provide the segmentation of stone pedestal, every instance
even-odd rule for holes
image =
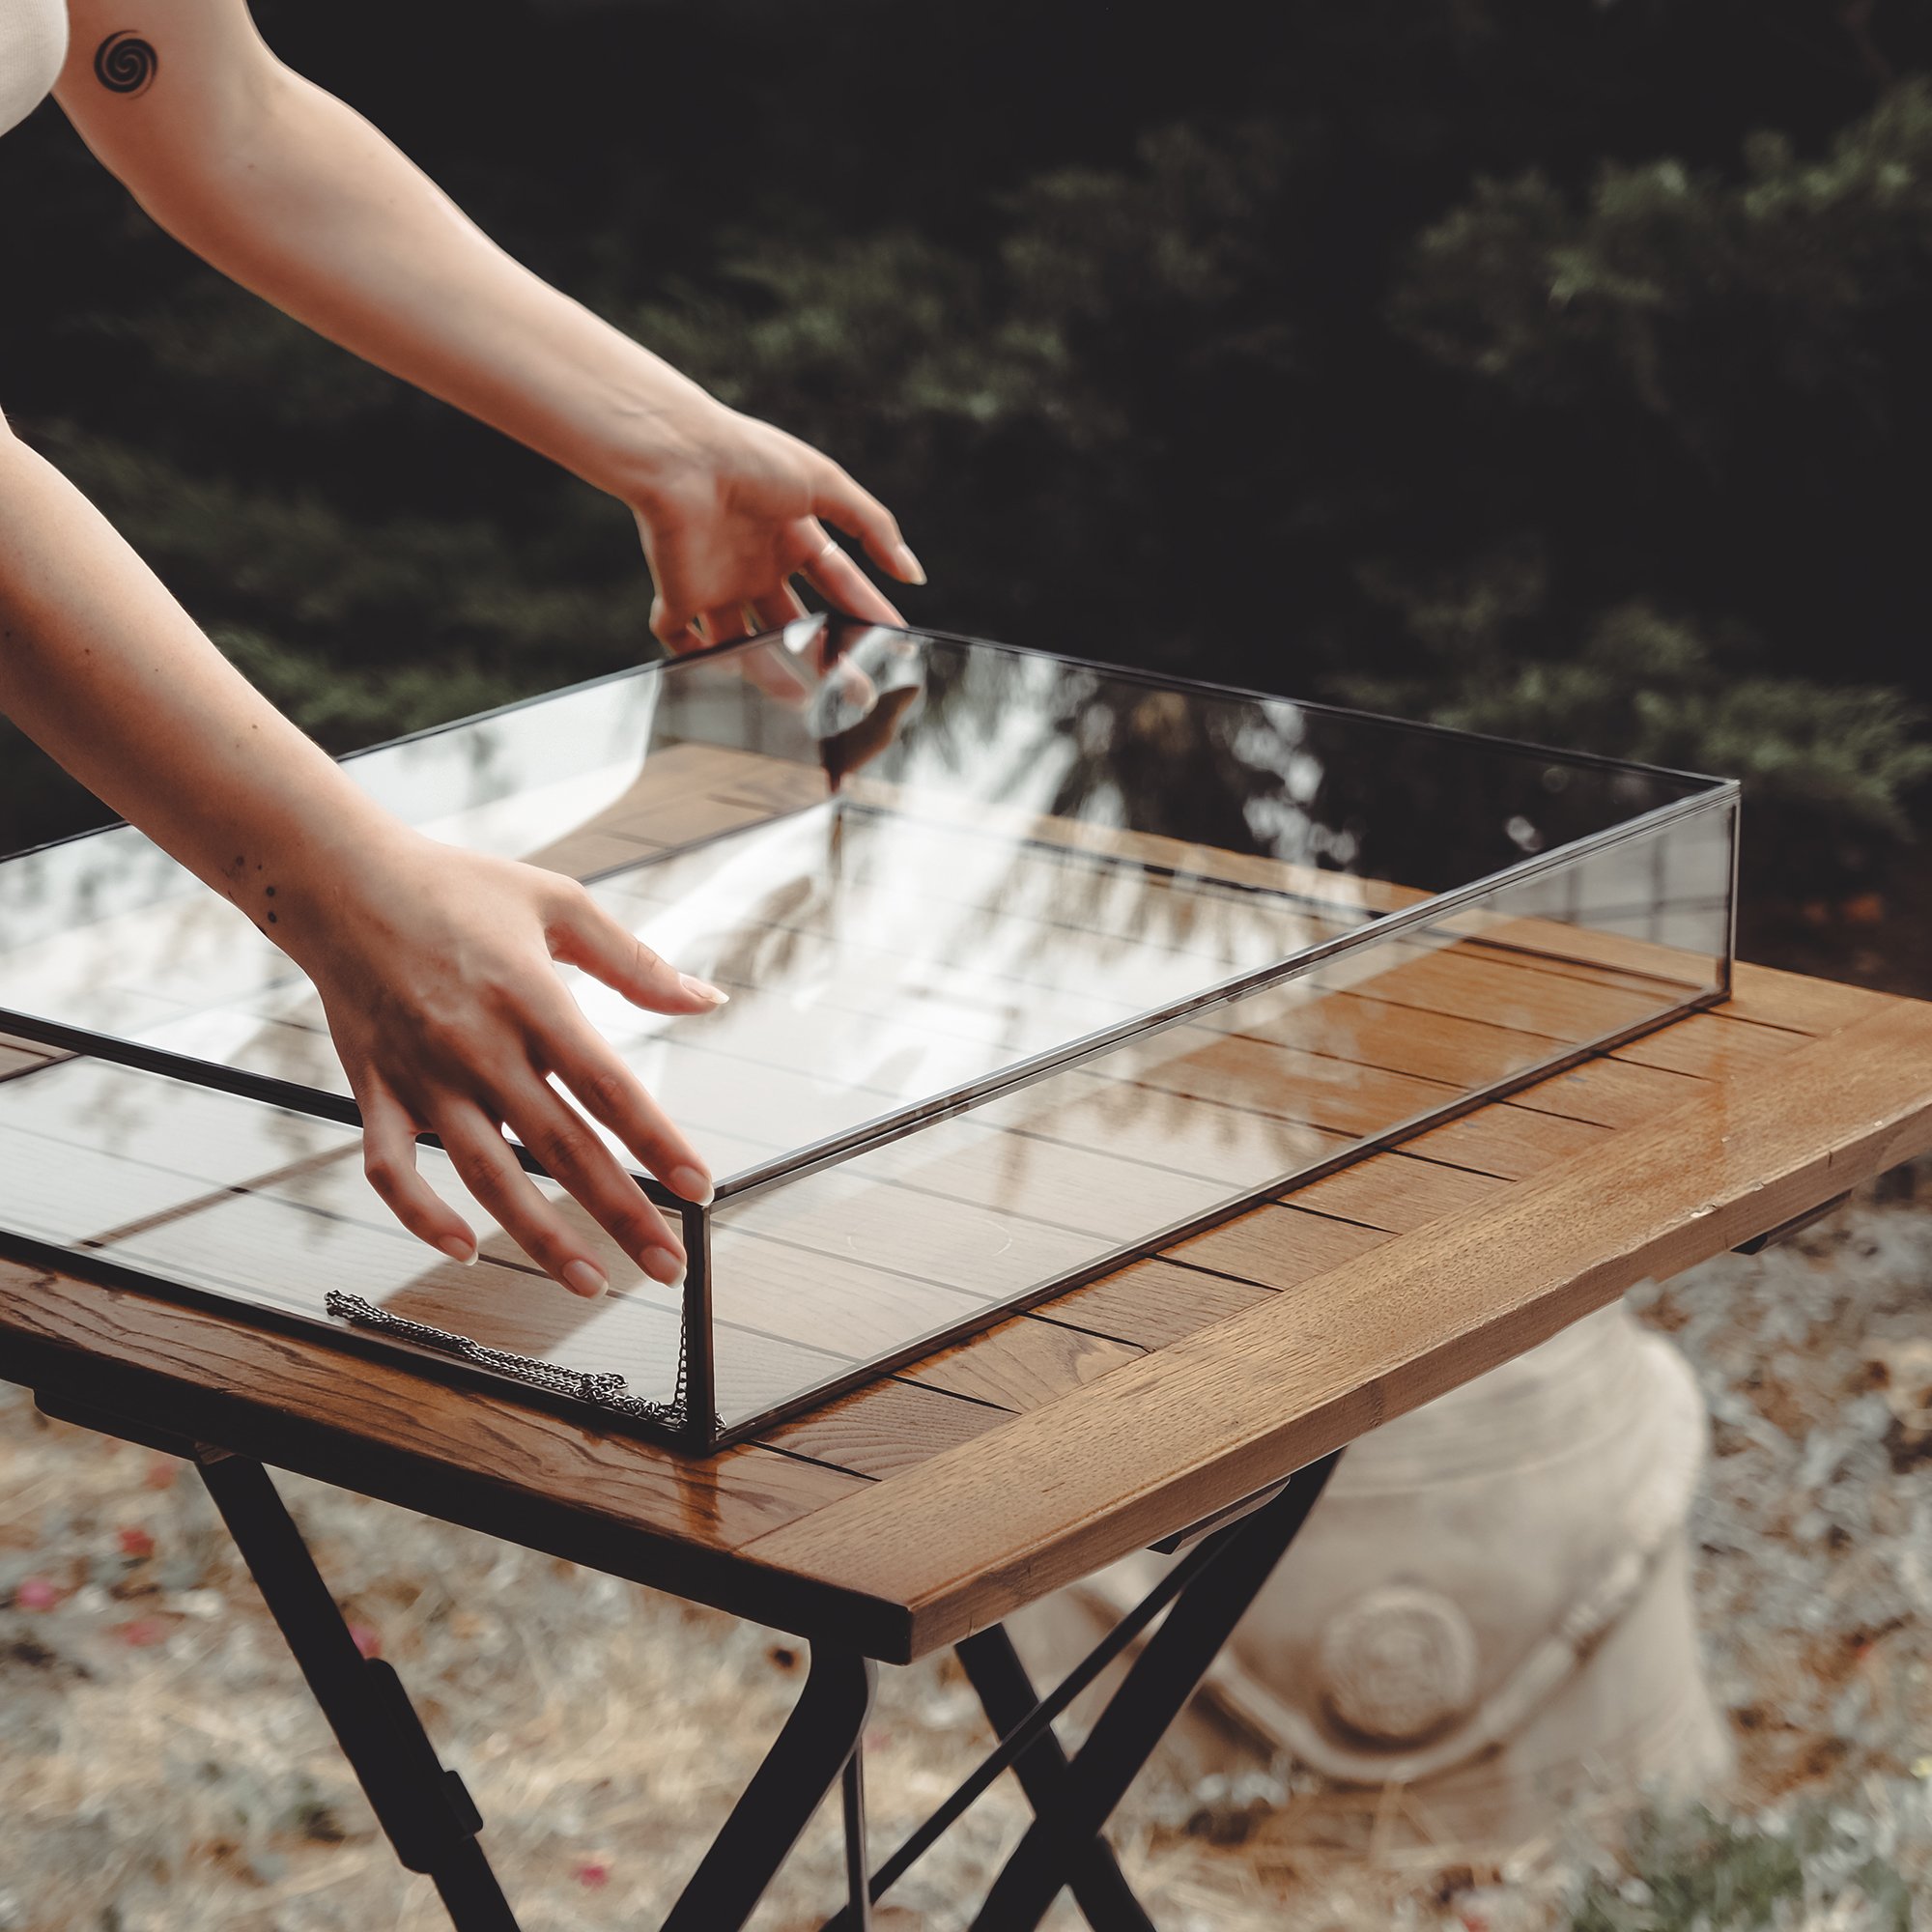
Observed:
[[[1350,1450],[1302,1535],[1238,1632],[1203,1696],[1220,1721],[1197,1711],[1178,1743],[1191,1770],[1233,1769],[1284,1752],[1374,1805],[1383,1786],[1405,1785],[1435,1834],[1471,1847],[1516,1845],[1553,1828],[1579,1798],[1666,1785],[1688,1793],[1722,1775],[1729,1747],[1704,1690],[1695,1641],[1684,1524],[1706,1447],[1704,1408],[1689,1370],[1675,1351],[1616,1306],[1583,1321],[1539,1350],[1365,1438]],[[1159,1574],[1161,1559],[1142,1555],[1114,1567],[1022,1623],[1022,1648],[1050,1675]]]

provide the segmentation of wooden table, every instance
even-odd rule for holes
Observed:
[[[1223,1604],[1258,1588],[1317,1490],[1322,1462],[1356,1436],[1531,1348],[1625,1291],[1803,1218],[1861,1180],[1932,1146],[1932,1006],[1743,966],[1731,1000],[1376,1155],[703,1463],[497,1397],[443,1389],[405,1371],[128,1293],[0,1264],[0,1374],[34,1387],[48,1409],[194,1454],[254,1563],[284,1521],[257,1458],[792,1631],[813,1644],[814,1668],[797,1715],[669,1925],[738,1924],[821,1795],[845,1773],[849,1817],[861,1815],[855,1751],[874,1660],[900,1664],[959,1643],[1001,1731],[1011,1731],[1032,1698],[1008,1649],[974,1640],[1019,1607],[1129,1551],[1279,1495],[1204,1543]],[[1144,1924],[1095,1836],[1112,1785],[1082,1754],[1068,1765],[1037,1721],[1012,1747],[1041,1818],[990,1897],[983,1924],[1031,1925],[1065,1882],[1097,1925]],[[330,1630],[327,1591],[283,1545],[264,1585],[350,1751],[375,1701]],[[462,1925],[500,1925],[461,1804],[460,1861],[407,1790],[377,1804],[405,1859],[430,1857]],[[1195,1592],[1193,1647],[1177,1634],[1120,1722],[1133,1743],[1179,1705],[1225,1633]],[[383,1721],[410,1735],[400,1690],[384,1686]],[[433,1754],[413,1730],[415,1783],[437,1780]]]

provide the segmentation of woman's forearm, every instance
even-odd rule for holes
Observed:
[[[513,261],[361,116],[285,69],[263,43],[242,0],[146,0],[154,15],[136,28],[125,0],[69,0],[73,43],[57,95],[82,135],[162,226],[225,272],[345,347],[533,447],[625,502],[635,513],[658,591],[651,627],[673,649],[781,625],[803,610],[790,582],[800,577],[839,610],[886,623],[901,622],[895,609],[827,534],[826,522],[860,539],[875,564],[904,583],[925,581],[890,513],[831,460],[777,429],[732,412],[656,356]]]
[[[630,503],[646,500],[663,476],[687,462],[695,419],[717,408],[696,384],[513,260],[361,115],[279,64],[263,44],[238,0],[198,0],[154,30],[154,82],[132,99],[102,89],[92,70],[90,34],[110,16],[93,0],[74,0],[75,44],[59,93],[80,131],[159,224],[228,275],[345,348],[512,436]]]
[[[678,1237],[562,1094],[566,1088],[621,1146],[688,1200],[710,1196],[702,1161],[568,997],[554,965],[576,965],[655,1012],[700,1014],[725,998],[649,952],[573,881],[511,862],[437,845],[389,816],[233,669],[132,552],[72,486],[0,426],[0,707],[75,776],[244,912],[312,977],[363,1121],[366,1172],[403,1224],[452,1259],[474,1260],[478,1246],[463,1215],[415,1171],[415,1136],[438,1133],[470,1193],[554,1278],[581,1294],[602,1292],[611,1259],[526,1179],[503,1137],[506,1126],[540,1156],[637,1266],[663,1283],[678,1280],[686,1260]]]
[[[386,839],[401,832],[323,752],[269,704],[224,659],[134,553],[74,487],[18,440],[0,428],[0,707],[77,779],[296,952],[327,914],[327,882],[356,846]]]

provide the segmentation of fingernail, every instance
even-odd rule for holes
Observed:
[[[586,1261],[577,1260],[567,1264],[562,1271],[563,1282],[572,1292],[587,1298],[593,1298],[604,1293],[608,1286],[607,1278],[599,1268]]]
[[[675,1286],[683,1280],[686,1272],[686,1264],[676,1254],[666,1248],[650,1248],[644,1254],[640,1264],[646,1275],[666,1286]]]
[[[474,1265],[478,1258],[478,1250],[473,1240],[452,1235],[444,1237],[436,1244],[440,1252],[452,1260],[466,1266]]]
[[[715,1007],[727,1003],[730,996],[724,990],[709,982],[689,974],[680,974],[680,984],[687,993]]]
[[[898,545],[895,554],[903,578],[916,585],[924,585],[927,581],[925,570],[907,545],[902,542]]]
[[[697,1169],[688,1166],[680,1166],[671,1170],[667,1179],[668,1185],[680,1197],[697,1206],[708,1206],[713,1199],[714,1185],[710,1178]]]

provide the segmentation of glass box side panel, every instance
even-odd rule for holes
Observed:
[[[360,1132],[303,1114],[98,1060],[72,1058],[0,1082],[0,1248],[11,1235],[86,1264],[99,1262],[231,1305],[242,1316],[343,1330],[325,1305],[330,1291],[360,1296],[385,1315],[467,1337],[481,1345],[580,1372],[623,1375],[630,1395],[668,1405],[677,1388],[684,1319],[679,1295],[645,1277],[549,1181],[536,1182],[594,1245],[613,1288],[595,1302],[573,1296],[543,1275],[464,1191],[444,1155],[419,1149],[419,1171],[477,1230],[482,1253],[475,1266],[456,1265],[403,1233],[362,1178]],[[793,1385],[804,1370],[751,1360],[741,1372],[754,1393]]]
[[[711,1212],[713,1336],[723,1388],[739,1354],[779,1342],[822,1351],[823,1376],[795,1389],[785,1407],[996,1319],[998,1312],[1091,1277],[1200,1226],[1171,1262],[1151,1264],[1136,1293],[1186,1302],[1214,1274],[1277,1292],[1381,1238],[1369,1228],[1308,1214],[1222,1216],[1526,1081],[1721,994],[1728,981],[1735,807],[1729,796],[1417,924],[1399,924],[1297,976],[818,1169],[724,1201]],[[1494,1121],[1441,1126],[1440,1158],[1506,1178],[1575,1151],[1601,1131],[1589,1079],[1542,1088]],[[739,1432],[771,1412],[720,1399],[724,1425]]]

